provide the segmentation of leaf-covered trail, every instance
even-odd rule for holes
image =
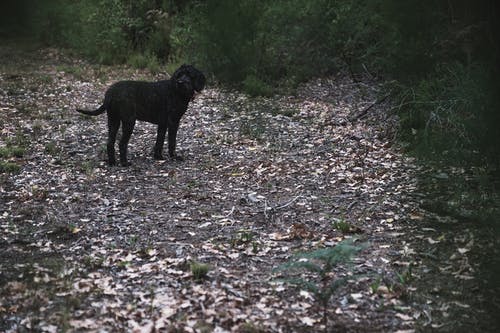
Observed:
[[[0,174],[0,234],[0,331],[94,331],[267,332],[306,332],[323,330],[320,309],[311,295],[279,281],[280,273],[273,270],[296,253],[335,245],[344,238],[356,237],[370,245],[357,255],[352,266],[339,267],[335,277],[352,276],[328,303],[329,331],[399,331],[431,326],[430,307],[411,295],[416,291],[409,281],[416,274],[425,274],[425,269],[410,271],[421,259],[407,239],[407,233],[424,232],[415,228],[425,215],[418,207],[419,194],[415,192],[417,167],[391,147],[389,136],[394,125],[381,106],[374,107],[366,118],[351,124],[348,117],[376,100],[377,85],[353,82],[342,77],[319,80],[300,87],[295,97],[256,99],[210,87],[191,104],[179,130],[178,148],[186,161],[153,161],[151,153],[156,131],[153,125],[138,122],[130,143],[131,168],[108,167],[103,159],[107,117],[85,118],[73,111],[77,107],[94,107],[100,104],[107,85],[121,79],[158,79],[146,73],[125,68],[96,67],[52,49],[35,50],[30,54],[4,46],[0,52],[3,62],[0,73],[1,148],[23,147],[22,157],[5,154],[4,160],[21,166],[19,172]],[[210,265],[207,279],[194,282],[190,266],[193,261]]]

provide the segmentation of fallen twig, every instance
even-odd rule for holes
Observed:
[[[349,121],[352,123],[353,123],[360,119],[365,117],[369,110],[375,106],[376,105],[381,103],[387,99],[390,95],[391,94],[388,94],[377,100],[361,111],[349,117]]]
[[[350,211],[352,207],[358,203],[357,201],[353,201],[348,205],[347,209],[348,213]]]
[[[301,194],[297,196],[288,201],[283,204],[279,204],[274,206],[268,207],[267,203],[267,199],[264,203],[264,214],[267,219],[268,217],[268,213],[269,211],[272,215],[275,211],[282,209],[283,209],[291,205],[292,204],[302,196]]]

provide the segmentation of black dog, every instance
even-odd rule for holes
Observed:
[[[108,123],[108,135],[107,148],[108,162],[111,166],[116,164],[115,153],[115,147],[116,136],[121,122],[122,128],[122,136],[119,143],[120,164],[124,166],[130,165],[127,159],[127,146],[135,125],[136,120],[146,121],[158,125],[156,142],[154,148],[154,159],[163,159],[162,153],[167,129],[168,129],[168,152],[170,157],[174,159],[182,159],[176,155],[176,137],[180,120],[187,109],[188,104],[196,92],[203,90],[206,80],[202,72],[190,65],[183,65],[175,71],[170,80],[164,80],[156,82],[122,81],[115,83],[106,91],[103,104],[95,111],[76,110],[84,114],[94,116],[99,115],[107,111]]]

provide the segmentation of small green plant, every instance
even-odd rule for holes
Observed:
[[[300,112],[297,109],[288,107],[279,107],[278,106],[271,108],[271,110],[270,111],[273,116],[280,115],[288,117],[292,117],[298,113]]]
[[[4,147],[0,148],[0,157],[5,158],[15,157],[20,158],[24,156],[25,152],[25,148],[18,146],[6,146],[8,147]]]
[[[239,230],[238,232],[239,236],[239,240],[243,243],[248,243],[252,241],[254,237],[254,233],[252,231],[248,230]]]
[[[399,281],[402,285],[406,285],[411,282],[411,281],[413,278],[412,267],[413,269],[413,263],[410,263],[406,269],[402,272],[401,273],[397,272],[395,272],[397,276]]]
[[[339,220],[332,222],[332,227],[338,230],[343,233],[347,233],[350,232],[351,228],[351,224],[343,219],[339,219]]]
[[[128,244],[133,246],[137,244],[139,240],[139,237],[136,235],[131,235],[127,240],[127,242]]]
[[[155,289],[151,286],[149,291],[150,297],[149,311],[150,315],[153,315],[154,309],[155,298],[156,292],[155,294]]]
[[[194,326],[192,327],[194,328],[196,332],[203,333],[209,333],[214,332],[214,327],[213,323],[208,323],[203,320],[198,320]]]
[[[104,262],[104,258],[102,257],[89,256],[85,256],[83,260],[84,266],[85,266],[90,270],[96,270],[102,267]]]
[[[57,70],[69,74],[73,75],[75,78],[80,80],[83,79],[84,75],[84,70],[82,67],[73,65],[63,65],[57,67]]]
[[[17,131],[14,137],[8,138],[6,142],[7,147],[16,147],[14,146],[20,147],[25,149],[29,146],[30,140],[29,136],[25,135],[22,131]]]
[[[37,137],[40,136],[43,130],[43,124],[38,120],[36,121],[34,121],[32,127],[32,132],[33,136]],[[49,121],[50,119],[50,115],[48,114],[47,113],[46,117]]]
[[[378,291],[382,280],[379,276],[374,282],[370,284],[370,289],[372,293],[372,294],[376,294]]]
[[[254,233],[250,230],[244,229],[240,229],[242,230],[238,230],[235,236],[232,236],[231,241],[231,246],[234,247],[244,244],[255,243],[254,238]]]
[[[260,242],[255,239],[255,234],[252,230],[244,229],[239,229],[236,234],[231,237],[230,242],[230,246],[234,248],[244,249],[251,248],[252,253],[256,254],[260,251],[261,247]]]
[[[50,155],[54,156],[58,154],[60,150],[56,143],[57,142],[51,141],[49,142],[47,142],[45,146],[45,152],[49,154]]]
[[[16,146],[8,145],[8,146],[0,148],[0,157],[4,158],[8,158],[15,157],[19,158],[23,157],[26,152],[26,148],[25,148],[21,146]]]
[[[193,261],[190,265],[190,270],[195,281],[200,281],[206,278],[208,273],[210,269],[209,265]]]
[[[242,119],[240,124],[239,131],[240,135],[245,136],[258,141],[261,141],[266,131],[266,127],[262,116],[259,112],[255,117],[246,119]]]
[[[9,151],[8,147],[1,147],[0,150],[0,158],[6,158],[10,157],[10,149]]]
[[[16,173],[20,171],[20,167],[18,164],[10,162],[4,161],[0,161],[0,173]]]
[[[38,78],[40,83],[45,84],[51,84],[54,80],[52,76],[45,74],[41,74]]]
[[[25,148],[21,147],[20,147],[14,146],[16,147],[12,147],[11,150],[13,156],[19,158],[23,157],[25,153]]]
[[[323,320],[326,331],[328,327],[327,323],[328,315],[328,304],[331,298],[338,288],[342,286],[346,283],[347,278],[340,278],[336,277],[335,270],[337,266],[350,262],[351,258],[359,251],[365,247],[365,245],[354,246],[355,239],[345,240],[330,248],[325,248],[319,249],[309,252],[296,254],[286,263],[277,268],[289,275],[294,272],[304,272],[311,276],[311,274],[316,277],[303,278],[302,276],[286,277],[284,281],[303,289],[311,292],[315,300],[323,310]]]
[[[262,333],[267,331],[264,328],[260,327],[260,325],[249,322],[246,322],[241,325],[240,326],[238,331],[244,333]]]
[[[255,254],[259,252],[260,246],[258,242],[254,241],[252,243],[252,253],[254,253]]]
[[[91,176],[95,168],[95,164],[94,161],[86,161],[81,164],[81,169],[87,176]]]
[[[15,137],[6,140],[6,146],[0,148],[0,158],[7,159],[15,157],[16,158],[20,158],[24,156],[26,152],[29,142],[28,138],[23,135],[22,132],[17,132]],[[0,161],[0,172],[17,172],[19,168],[17,164],[7,161]]]
[[[132,263],[129,261],[123,260],[116,262],[116,267],[120,269],[124,269]]]
[[[199,187],[200,187],[200,185],[198,181],[194,179],[190,180],[187,184],[187,187],[190,189],[195,189]]]

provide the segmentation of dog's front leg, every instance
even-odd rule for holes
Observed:
[[[166,134],[167,127],[166,124],[159,124],[157,130],[157,137],[156,142],[154,148],[154,159],[159,160],[163,160],[164,158],[162,152]]]
[[[172,159],[179,160],[183,160],[183,158],[182,157],[177,155],[176,152],[176,138],[179,125],[179,122],[174,122],[170,127],[169,125],[168,134],[168,149],[169,157]]]

